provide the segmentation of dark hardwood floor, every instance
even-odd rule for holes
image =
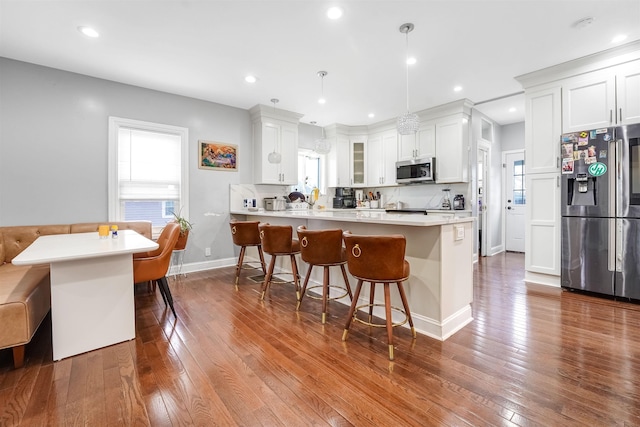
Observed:
[[[640,306],[537,286],[523,284],[523,255],[509,253],[483,259],[475,266],[474,321],[443,343],[419,334],[414,342],[406,329],[396,328],[396,361],[388,362],[385,330],[354,323],[348,342],[340,341],[348,307],[332,301],[327,325],[320,324],[320,301],[305,298],[300,312],[295,312],[295,295],[290,285],[274,285],[269,297],[260,303],[258,295],[259,284],[248,280],[244,270],[239,292],[233,288],[233,268],[189,274],[188,278],[169,279],[179,317],[176,322],[158,294],[149,293],[146,287],[136,287],[136,340],[52,363],[50,322],[47,318],[26,351],[26,367],[13,370],[10,350],[0,350],[0,426],[124,425],[275,426],[333,425],[338,426],[516,425],[521,426],[640,426]]]

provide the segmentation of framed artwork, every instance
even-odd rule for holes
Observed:
[[[203,169],[226,171],[237,171],[237,153],[238,149],[237,145],[208,141],[199,140],[199,161],[198,168]]]

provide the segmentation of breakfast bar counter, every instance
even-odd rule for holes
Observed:
[[[337,228],[357,234],[372,235],[403,234],[407,242],[405,258],[411,265],[411,274],[405,288],[416,329],[421,333],[443,341],[473,320],[471,306],[473,295],[473,223],[475,217],[458,218],[450,215],[398,213],[390,213],[365,210],[317,210],[251,211],[243,209],[231,211],[232,216],[239,220],[255,220],[272,224],[298,226],[303,225],[310,229],[324,229]],[[401,306],[400,296],[392,291],[392,305]],[[364,304],[368,303],[369,295],[361,295]],[[395,317],[403,315],[394,312],[394,323],[402,319]],[[302,261],[300,267],[303,275],[306,265]],[[315,281],[320,282],[322,277],[312,277]],[[342,303],[349,304],[348,299],[341,299]],[[373,313],[383,318],[383,312]]]

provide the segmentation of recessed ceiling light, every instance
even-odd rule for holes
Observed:
[[[463,87],[462,89],[462,86],[456,86],[452,89],[456,92],[458,92],[462,91]]]
[[[321,97],[321,98],[318,99],[318,103],[320,104],[324,104],[326,103],[326,99]]]
[[[373,113],[369,113],[368,116],[370,118],[374,118],[375,116],[375,114]]]
[[[616,36],[610,41],[613,43],[619,43],[623,41],[627,38],[627,35],[621,34]]]
[[[343,12],[341,8],[337,7],[332,7],[328,9],[327,14],[328,18],[333,20],[338,19],[343,15]]]
[[[508,111],[511,113],[513,113],[517,111],[515,107],[510,107]]]
[[[245,77],[245,81],[248,83],[255,83],[257,80],[258,79],[254,76],[252,75],[248,75]]]
[[[415,57],[411,57],[407,58],[406,62],[408,65],[412,65],[416,64],[417,61]]]
[[[77,30],[86,36],[91,38],[95,38],[99,37],[99,33],[94,29],[90,27],[84,26],[80,26]]]

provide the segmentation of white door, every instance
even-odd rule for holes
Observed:
[[[525,252],[525,214],[526,200],[525,177],[524,150],[509,152],[504,153],[505,173],[505,199],[504,201],[506,221],[505,226],[505,249],[508,251],[521,252]]]

